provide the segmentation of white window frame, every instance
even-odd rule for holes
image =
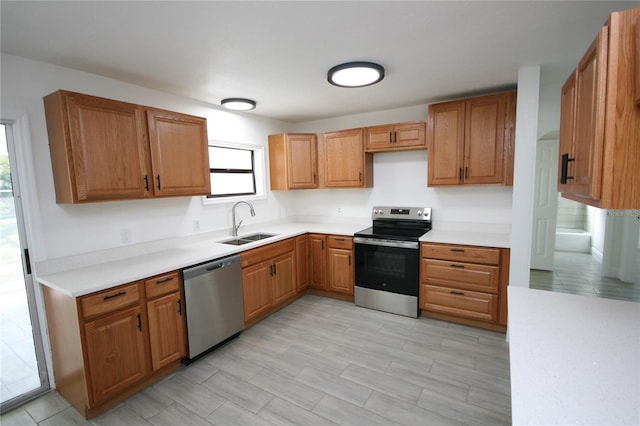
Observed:
[[[208,140],[208,146],[213,146],[226,148],[252,150],[254,154],[254,173],[256,190],[256,194],[252,195],[227,196],[215,197],[209,198],[205,196],[201,197],[203,205],[227,204],[236,202],[242,200],[255,200],[266,199],[266,172],[265,149],[264,145],[257,145],[253,144],[228,142],[213,140]]]

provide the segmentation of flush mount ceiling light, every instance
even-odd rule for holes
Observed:
[[[327,77],[330,84],[341,87],[363,87],[375,84],[384,79],[384,68],[378,64],[370,62],[349,62],[332,67],[328,72]]]
[[[252,100],[243,98],[226,98],[221,101],[221,104],[224,108],[237,111],[247,111],[255,109],[256,105],[256,102]]]

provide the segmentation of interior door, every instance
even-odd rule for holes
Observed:
[[[531,261],[531,269],[553,271],[555,243],[555,234],[558,199],[557,185],[559,140],[554,140],[540,140],[537,145],[536,164],[536,174],[534,198]]]

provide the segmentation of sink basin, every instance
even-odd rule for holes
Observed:
[[[221,243],[231,245],[241,245],[253,242],[272,237],[278,234],[256,233],[252,234],[221,241]]]
[[[247,236],[237,237],[243,240],[256,241],[271,237],[276,236],[276,234],[258,233],[254,233],[256,234],[245,235]]]

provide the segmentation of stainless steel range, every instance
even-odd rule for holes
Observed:
[[[411,317],[418,317],[419,271],[420,267],[419,238],[431,229],[431,208],[419,207],[374,207],[372,212],[373,226],[354,234],[355,254],[355,305]]]

